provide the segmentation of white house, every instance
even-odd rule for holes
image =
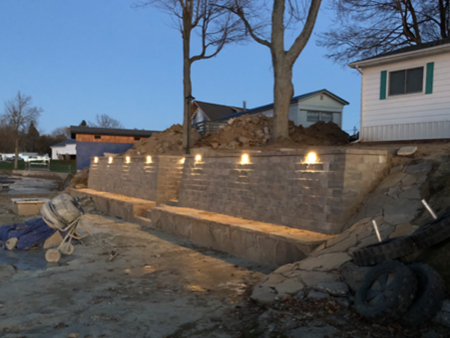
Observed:
[[[342,116],[344,106],[349,104],[348,102],[327,90],[324,89],[296,96],[291,99],[289,119],[297,125],[301,125],[307,127],[319,121],[332,122],[336,123],[340,127],[342,127]],[[274,103],[250,109],[211,104],[197,101],[197,108],[193,115],[193,124],[206,120],[211,121],[223,121],[246,114],[263,114],[272,118],[274,110]]]
[[[74,139],[69,139],[52,146],[51,145],[52,153],[51,160],[65,159],[66,156],[70,156],[71,160],[76,158],[76,140]]]
[[[363,60],[350,63],[349,67],[357,69],[362,75],[361,110],[361,117],[360,140],[365,141],[387,141],[450,138],[450,38],[449,39],[409,47]]]
[[[296,96],[291,99],[289,118],[297,126],[301,125],[304,127],[308,127],[315,123],[320,121],[329,122],[333,122],[342,128],[342,116],[344,106],[349,104],[348,102],[327,90],[324,89]],[[273,117],[274,109],[274,103],[252,109],[247,111],[248,114],[256,114],[261,113],[269,117]]]

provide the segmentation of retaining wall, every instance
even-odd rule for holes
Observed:
[[[364,197],[378,181],[387,165],[387,151],[349,149],[318,151],[318,161],[313,164],[305,163],[306,153],[299,151],[260,153],[249,153],[249,163],[241,163],[241,153],[205,155],[200,160],[196,160],[195,154],[184,159],[180,156],[154,156],[151,163],[146,163],[146,157],[132,157],[127,164],[125,158],[114,158],[112,163],[108,163],[108,158],[99,158],[97,163],[92,159],[88,187],[92,189],[145,199],[163,204],[172,199],[177,199],[180,207],[203,210],[215,213],[325,233],[340,233],[345,223],[359,205]]]
[[[135,157],[129,158],[129,164],[126,157],[118,157],[112,158],[112,162],[107,158],[92,158],[91,163],[88,184],[88,188],[100,191],[123,195],[157,202],[158,203],[167,203],[169,200],[177,198],[179,191],[181,177],[183,166],[183,157],[179,156],[153,156],[150,162],[147,157]]]

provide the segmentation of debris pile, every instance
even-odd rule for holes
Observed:
[[[88,183],[89,171],[89,167],[87,167],[76,173],[76,175],[71,179],[69,187],[71,188],[80,189],[87,188]]]
[[[237,118],[231,119],[224,125],[214,132],[208,133],[196,143],[197,148],[206,146],[215,149],[232,149],[240,147],[257,147],[262,146],[268,143],[272,140],[272,118],[260,114],[252,116],[242,116]],[[331,122],[318,122],[308,128],[297,126],[291,121],[289,121],[289,135],[291,143],[304,146],[319,145],[340,145],[349,143],[349,135],[343,131],[335,124]]]
[[[155,134],[148,138],[136,143],[132,148],[127,151],[124,155],[131,156],[136,155],[157,154],[180,153],[183,149],[182,143],[183,137],[183,128],[180,124],[176,124],[160,133]],[[191,130],[191,140],[192,144],[196,143],[200,139],[201,135],[193,127]]]

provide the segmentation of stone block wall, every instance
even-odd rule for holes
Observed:
[[[89,189],[118,194],[157,202],[158,203],[165,203],[169,200],[176,199],[178,195],[183,165],[183,157],[179,156],[152,156],[150,163],[146,157],[131,157],[128,164],[126,157],[118,157],[112,158],[111,164],[109,158],[105,158],[91,159],[91,163],[88,184]]]
[[[305,163],[305,153],[292,151],[293,152],[254,153],[250,154],[250,164],[240,164],[241,157],[235,155],[222,155],[204,156],[201,161],[196,161],[194,156],[186,158],[179,196],[179,206],[191,208],[259,221],[283,225],[294,228],[310,230],[325,233],[340,233],[345,223],[382,174],[387,162],[387,152],[371,150],[345,149],[318,152],[318,162],[314,164]]]

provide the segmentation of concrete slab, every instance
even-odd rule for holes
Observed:
[[[91,189],[70,189],[69,194],[75,197],[90,196],[93,200],[97,209],[109,215],[121,218],[128,221],[134,222],[144,227],[151,227],[151,220],[145,217],[147,211],[156,206],[156,202],[132,197],[99,191]]]
[[[183,238],[187,238],[194,243],[226,252],[261,263],[278,266],[297,261],[303,259],[319,245],[334,236],[310,231],[291,228],[284,226],[248,220],[194,209],[168,206],[159,206],[151,209],[152,215],[152,224],[156,228]]]

